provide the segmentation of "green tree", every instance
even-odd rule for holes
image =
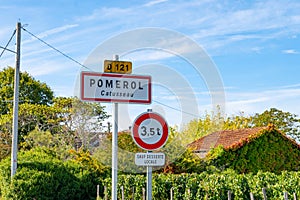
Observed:
[[[213,112],[211,114],[207,113],[206,114],[203,118],[195,119],[189,122],[186,126],[182,132],[178,132],[177,137],[176,135],[177,139],[179,137],[181,142],[183,146],[185,146],[190,143],[199,138],[216,131],[223,130],[224,126],[225,119],[220,110],[217,113]]]
[[[53,134],[49,131],[41,131],[36,128],[23,138],[25,140],[20,145],[22,148],[28,150],[33,149],[39,147],[48,149],[56,153],[57,157],[58,157],[64,161],[67,157],[68,159],[70,149],[73,149],[75,145],[74,144],[74,139],[73,135],[63,134]]]
[[[252,122],[252,116],[246,117],[242,111],[240,114],[241,115],[234,115],[230,117],[227,117],[224,122],[222,130],[234,130],[238,129],[249,128],[253,127]]]
[[[252,126],[259,127],[267,126],[270,124],[272,124],[278,129],[289,136],[293,137],[292,138],[300,140],[300,120],[297,115],[293,114],[289,112],[285,112],[275,108],[269,108],[271,109],[265,111],[261,114],[257,113],[253,116],[251,121],[250,122]]]
[[[44,131],[48,130],[53,133],[57,133],[60,128],[61,130],[61,123],[64,119],[60,117],[61,110],[56,108],[52,106],[37,104],[32,104],[24,103],[19,105],[19,110],[18,125],[19,141],[23,141],[23,137],[36,128],[39,130]],[[12,112],[11,110],[6,114],[0,115],[0,131],[7,134],[11,134],[12,120]]]
[[[53,92],[48,85],[36,80],[26,72],[20,72],[19,96],[19,100],[20,104],[27,103],[32,104],[51,105],[53,98]],[[14,93],[14,68],[8,67],[0,71],[0,114],[4,114],[8,113],[12,106],[13,99]]]
[[[86,148],[91,148],[90,143],[91,139],[98,133],[101,127],[101,122],[108,117],[103,107],[96,103],[92,103],[82,102],[78,99],[69,97],[67,98],[63,97],[55,98],[52,105],[30,104],[28,103],[20,104],[19,109],[19,137],[18,137],[21,147],[28,149],[40,144],[40,140],[43,134],[47,133],[51,134],[52,139],[48,140],[48,144],[42,143],[45,146],[52,146],[51,141],[60,141],[54,145],[62,154],[64,152],[60,150],[71,148],[74,144],[74,141],[76,136],[80,138]],[[0,134],[3,135],[0,141],[1,159],[10,153],[10,148],[8,148],[11,143],[11,137],[12,115],[11,110],[9,113],[0,115]]]
[[[99,134],[101,131],[103,127],[102,122],[110,116],[104,111],[105,107],[100,105],[99,103],[93,103],[80,101],[77,97],[72,99],[72,104],[69,115],[67,118],[69,118],[68,122],[67,120],[68,128],[75,131],[75,135],[81,140],[83,146],[90,151],[93,151],[93,146],[90,142],[96,138],[99,139]]]
[[[191,149],[186,149],[184,152],[178,155],[177,156],[174,160],[168,162],[161,171],[162,171],[165,173],[172,173],[176,174],[185,173],[200,173],[204,171],[205,171],[206,164],[204,160],[200,159],[198,156],[193,153]]]
[[[41,138],[37,136],[49,131],[53,137],[60,140],[61,145],[65,144],[67,146],[74,146],[75,137],[80,139],[84,148],[90,149],[92,148],[90,144],[92,138],[98,134],[102,127],[102,121],[108,118],[108,114],[104,111],[104,107],[99,105],[98,103],[93,103],[83,102],[76,98],[66,97],[59,97],[54,99],[54,103],[50,106],[40,105],[31,105],[32,109],[27,109],[31,112],[24,112],[24,117],[21,113],[21,120],[23,129],[28,128],[23,131],[28,133],[23,135],[26,136],[30,132],[31,134],[25,139],[35,142],[27,145],[32,146],[37,144]],[[46,144],[48,145],[53,146],[53,144]]]
[[[220,112],[215,114],[208,114],[203,118],[193,120],[189,123],[188,123],[183,132],[184,140],[194,140],[216,131],[221,130],[232,130],[244,128],[259,127],[265,127],[272,124],[278,129],[292,138],[300,140],[300,120],[297,115],[293,114],[289,112],[285,112],[275,108],[271,108],[261,113],[257,113],[252,116],[244,116],[244,113],[240,113],[239,115],[234,115],[230,117],[223,117]]]
[[[131,134],[127,132],[120,132],[118,135],[118,168],[121,172],[130,173],[144,172],[146,168],[136,166],[135,163],[134,159],[135,157],[135,153],[140,152],[144,152],[146,151],[142,149],[137,146],[133,140]],[[93,154],[93,157],[100,162],[109,167],[111,166],[112,154],[112,134],[108,134],[106,138],[105,136],[101,141],[100,145]]]
[[[0,115],[0,160],[1,160],[5,157],[9,155],[11,151],[11,140],[12,142],[10,131],[7,131],[11,129],[10,117],[9,119],[8,116],[6,116]]]

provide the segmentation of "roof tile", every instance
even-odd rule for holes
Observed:
[[[257,127],[255,128],[250,128],[234,130],[225,130],[212,133],[201,138],[195,141],[188,145],[190,147],[195,150],[207,151],[212,148],[214,148],[220,145],[221,145],[225,148],[227,148],[234,144],[234,143],[245,140],[251,135],[257,134],[262,130],[266,128],[267,127]]]

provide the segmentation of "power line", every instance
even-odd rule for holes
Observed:
[[[164,106],[179,112],[185,113],[185,114],[193,116],[197,118],[198,118],[200,117],[196,115],[188,112],[186,112],[177,108],[175,108],[166,104],[160,102],[155,100],[151,100],[153,101]]]
[[[82,64],[78,61],[69,56],[53,46],[43,40],[37,36],[27,30],[26,29],[22,27],[22,29],[33,37],[35,38],[49,47],[62,55],[70,60],[71,60],[81,66],[91,71],[94,71],[90,69],[89,68]]]
[[[65,57],[71,60],[81,66],[91,71],[94,71],[90,69],[76,60],[59,50],[45,41],[35,35],[27,30],[23,27],[22,28],[22,29],[32,36],[52,49],[56,51]],[[188,115],[194,116],[194,117],[198,118],[200,117],[196,115],[188,112],[186,112],[177,108],[172,107],[166,104],[162,103],[158,101],[152,100],[155,102],[159,104],[174,110],[180,112],[184,113]]]
[[[3,50],[0,55],[0,59],[6,49],[8,51],[11,52],[16,53],[16,52],[9,49],[7,49],[7,48],[10,43],[16,32],[16,29],[15,29],[8,42],[5,47],[0,46],[0,48],[4,49]]]
[[[1,52],[0,59],[2,55],[5,50],[7,50],[8,51],[16,54],[16,52],[12,50],[6,48],[2,46],[0,46],[1,49],[3,49],[2,54]]]

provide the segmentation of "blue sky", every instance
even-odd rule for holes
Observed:
[[[299,101],[300,97],[300,2],[296,0],[292,1],[283,0],[259,1],[237,0],[226,1],[210,0],[192,0],[188,1],[178,0],[168,0],[88,1],[66,0],[59,1],[33,0],[12,0],[8,1],[0,0],[0,11],[1,15],[0,26],[0,45],[5,47],[19,19],[27,30],[55,47],[81,63],[85,63],[90,54],[101,44],[111,38],[127,31],[151,27],[172,30],[185,36],[200,45],[215,65],[223,82],[227,115],[236,114],[243,112],[247,115],[253,114],[274,107],[300,115]],[[48,84],[55,92],[56,96],[74,96],[76,78],[82,67],[54,51],[32,37],[27,32],[22,31],[22,50],[21,70],[28,72],[37,79]],[[204,78],[195,74],[187,63],[179,57],[156,49],[139,51],[125,55],[121,58],[133,61],[133,71],[141,73],[139,66],[151,64],[166,66],[180,74],[192,89],[198,103],[187,109],[192,114],[189,119],[202,114],[211,109],[211,93]],[[173,97],[174,88],[163,87],[158,85],[154,88],[153,95],[154,102],[151,106],[164,113],[172,125],[188,121],[176,118],[178,111],[163,105],[167,105],[180,110],[183,106],[181,100],[183,96],[178,95]],[[15,55],[6,51],[0,59],[0,67],[14,66]],[[148,106],[136,105],[125,107],[132,118]],[[165,78],[178,82],[166,74]],[[14,49],[14,41],[8,48]],[[185,49],[182,43],[177,48]],[[99,62],[99,72],[103,64]]]

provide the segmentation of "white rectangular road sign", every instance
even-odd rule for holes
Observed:
[[[163,166],[165,163],[165,154],[163,153],[136,153],[135,156],[135,164],[139,166]]]
[[[81,80],[80,84],[81,88],[81,92],[80,99],[86,101],[111,102],[151,104],[151,76],[130,75],[122,74],[99,73],[91,72],[81,72]]]

